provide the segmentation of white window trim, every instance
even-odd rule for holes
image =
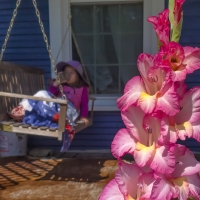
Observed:
[[[70,0],[70,4],[89,3],[99,3],[133,2],[139,2],[143,1],[144,3],[143,11],[144,15],[143,28],[144,32],[143,33],[143,52],[150,54],[154,54],[157,50],[157,39],[154,31],[151,24],[146,21],[149,16],[155,16],[162,11],[165,7],[165,0]],[[50,41],[52,54],[54,58],[56,58],[67,28],[69,25],[68,15],[69,5],[69,0],[49,0],[49,13],[50,35]],[[116,100],[121,95],[91,95],[97,98],[96,99],[94,109],[96,111],[118,111],[118,108],[116,106]],[[72,49],[71,32],[69,29],[61,52],[58,58],[58,61],[67,60],[65,61],[72,59]],[[55,75],[53,69],[51,73],[53,77]]]

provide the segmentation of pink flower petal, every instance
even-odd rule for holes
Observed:
[[[158,140],[158,139],[160,136],[160,118],[161,116],[159,115],[155,116],[157,115],[151,116],[153,115],[145,115],[144,119],[143,120],[143,126],[146,131],[147,134],[149,134],[149,130],[151,132],[152,136],[152,142],[153,140],[156,144]]]
[[[148,21],[152,23],[153,25],[154,23],[154,29],[156,32],[157,36],[162,43],[165,44],[169,43],[169,19],[168,21],[169,15],[169,9],[166,9],[160,13],[159,14],[158,16],[154,16],[148,17]]]
[[[161,122],[161,132],[160,132],[162,136],[159,140],[162,144],[165,144],[176,143],[176,142],[178,138],[177,131],[176,133],[175,125],[172,123],[170,123],[170,118],[174,118],[172,117],[170,117],[166,115],[163,115]]]
[[[137,188],[138,180],[141,174],[142,174],[142,170],[135,164],[129,164],[122,162],[119,163],[119,168],[116,172],[115,177],[115,179],[118,184],[120,190],[123,195],[126,196],[130,195],[133,198],[135,198],[137,194]]]
[[[148,72],[151,67],[153,67],[153,56],[146,54],[142,53],[144,54],[140,54],[139,58],[138,56],[137,66],[138,64],[138,69],[143,79],[148,94],[154,94],[154,90],[153,86],[150,81],[149,83],[148,76]]]
[[[138,142],[136,145],[134,153],[134,158],[136,163],[141,167],[143,167],[149,163],[150,159],[154,156],[155,152],[155,144],[153,144],[153,145],[149,147],[145,146],[142,144]]]
[[[187,150],[183,156],[176,157],[176,164],[174,172],[172,174],[173,177],[176,178],[183,176],[187,176],[190,175],[200,172],[200,164],[195,158],[193,153],[188,149]]]
[[[198,120],[192,123],[193,129],[193,133],[192,138],[196,139],[199,143],[200,141],[200,119],[198,119]]]
[[[120,191],[117,183],[115,179],[112,180],[106,185],[101,194],[99,198],[99,200],[124,200],[124,196]]]
[[[185,56],[184,62],[182,63],[186,65],[187,73],[192,73],[196,70],[200,68],[200,49],[196,47],[195,48],[191,47],[183,47]]]
[[[147,114],[152,113],[155,108],[156,104],[156,95],[151,96],[144,92],[142,92],[138,102],[141,108],[144,112],[145,113]]]
[[[155,181],[154,175],[151,171],[150,173],[142,174],[139,179],[139,184],[140,182],[142,186],[143,184],[141,199],[150,199],[152,191],[153,185]]]
[[[185,154],[187,150],[187,149],[184,145],[176,144],[175,143],[174,154],[176,158],[177,158],[177,157],[185,155]]]
[[[159,63],[158,65],[160,66],[151,67],[148,71],[148,79],[151,84],[153,88],[153,92],[148,94],[152,95],[155,94],[170,81],[171,81],[171,70],[167,67],[163,66],[161,67]],[[155,60],[153,61],[155,62]],[[153,63],[155,64],[157,63]]]
[[[151,162],[150,167],[152,169],[159,173],[164,174],[169,174],[173,172],[174,171],[175,161],[174,150],[173,146],[169,145],[164,146],[156,147],[156,149],[155,154],[153,158],[150,162]],[[137,149],[137,146],[136,147]]]
[[[200,87],[195,87],[186,92],[183,98],[179,103],[181,108],[180,112],[175,116],[175,120],[177,125],[181,124],[188,121],[192,123],[193,122],[194,122],[200,118]]]
[[[175,75],[173,79],[174,82],[179,81],[184,81],[186,77],[187,73],[187,70],[185,65],[180,65],[178,69],[175,71],[173,71]]]
[[[180,22],[182,15],[182,4],[183,4],[185,0],[175,0],[174,10],[173,14],[174,12],[174,22],[175,26]]]
[[[175,82],[175,87],[177,91],[177,94],[180,101],[184,96],[184,94],[185,94],[187,90],[187,85],[183,82],[185,81],[178,81],[180,82]]]
[[[143,119],[145,114],[144,113],[139,107],[138,107],[133,106],[129,107],[127,111],[123,112],[121,112],[122,118],[123,121],[126,126],[126,127],[131,135],[143,144],[146,145],[147,145],[148,140],[148,136],[145,131],[142,125],[143,125]]]
[[[186,177],[180,177],[176,179],[173,179],[173,181],[175,185],[175,187],[178,192],[178,199],[183,200],[187,200],[189,196],[189,185],[186,179],[184,178]]]
[[[120,129],[115,136],[113,141],[112,142],[111,147],[111,151],[114,157],[118,159],[120,159],[123,155],[127,153],[128,154],[132,154],[132,156],[137,142],[135,138],[134,138],[129,134],[127,129],[123,128],[124,129]]]
[[[161,48],[161,54],[164,54],[164,64],[167,60],[168,61],[170,66],[173,71],[174,71],[178,70],[180,66],[181,66],[184,59],[185,58],[184,51],[183,47],[178,43],[176,42],[171,42]]]
[[[183,124],[177,125],[175,127],[177,131],[178,135],[178,136],[181,140],[185,140],[186,139],[186,135],[189,139],[193,134],[193,128],[191,123],[189,122],[184,122]]]
[[[197,174],[194,174],[189,176],[185,176],[186,179],[189,185],[190,193],[190,194],[198,199],[200,194],[200,176],[197,172]]]
[[[177,197],[177,193],[175,188],[174,188],[172,184],[162,177],[160,178],[158,178],[155,182],[152,189],[152,194],[150,199],[153,200],[172,200],[170,199],[175,198]]]
[[[157,105],[155,109],[155,112],[160,110],[164,112],[165,113],[170,116],[174,116],[175,114],[179,112],[178,98],[177,95],[174,84],[172,82],[168,82],[160,91],[157,96]]]
[[[140,76],[136,76],[130,80],[127,84],[127,87],[125,87],[125,91],[126,93],[121,97],[117,100],[117,105],[120,110],[123,111],[127,110],[131,105],[136,105],[139,98],[141,94],[141,93],[146,91],[144,85],[143,81]],[[131,86],[132,84],[132,88]]]

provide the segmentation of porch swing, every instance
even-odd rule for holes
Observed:
[[[62,43],[55,61],[53,59],[50,47],[48,43],[48,39],[45,32],[43,24],[40,17],[40,13],[37,6],[36,0],[32,0],[39,23],[50,59],[52,67],[55,72],[56,77],[59,84],[59,88],[62,95],[62,99],[53,99],[40,97],[30,96],[41,90],[45,88],[44,79],[44,71],[38,68],[16,64],[9,62],[2,61],[4,51],[5,51],[7,42],[9,38],[14,21],[17,14],[17,10],[22,0],[17,0],[16,7],[13,12],[9,27],[5,39],[0,56],[0,130],[2,131],[25,134],[43,136],[58,138],[58,140],[62,140],[63,134],[65,131],[66,114],[68,102],[62,88],[55,64],[57,60],[62,49],[67,32],[71,28],[72,36],[74,40],[77,50],[82,62],[82,60],[73,31],[70,24],[70,26],[67,29],[63,39]],[[10,118],[7,111],[9,111],[18,105],[21,99],[27,99],[43,101],[58,103],[60,106],[60,117],[58,123],[58,128],[41,127],[37,126],[32,126],[28,124],[23,124]],[[86,128],[84,122],[79,120],[75,122],[75,133],[76,133]],[[92,125],[93,119],[93,114],[94,102],[95,98],[89,97],[92,102],[91,106],[91,110],[89,120],[89,125],[86,127]],[[83,64],[84,73],[89,84],[90,82],[85,68]]]

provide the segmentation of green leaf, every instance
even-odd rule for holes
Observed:
[[[174,26],[172,32],[171,37],[171,41],[173,41],[179,43],[179,42],[181,35],[182,28],[183,18],[183,13],[182,11],[182,16],[180,21],[175,28]]]
[[[173,11],[174,11],[175,0],[169,0],[169,6],[168,4],[169,12],[169,18],[171,30],[173,29],[174,21],[174,15]]]

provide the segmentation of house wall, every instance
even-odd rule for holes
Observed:
[[[21,0],[21,3],[18,9],[18,11],[7,45],[3,58],[4,61],[9,61],[13,62],[32,66],[39,67],[45,70],[45,78],[47,82],[51,75],[49,56],[47,52],[45,43],[43,39],[42,33],[39,26],[38,20],[36,16],[34,7],[31,0]],[[3,43],[7,32],[14,9],[16,5],[16,0],[0,0],[0,46],[1,48]],[[48,4],[48,0],[44,0],[40,1],[37,1],[38,6],[47,36],[49,38],[49,21]]]
[[[50,76],[51,70],[48,55],[38,23],[31,0],[22,0],[10,38],[8,42],[7,49],[5,52],[3,60],[5,60],[28,65],[36,66],[45,70],[45,78],[47,83]],[[111,142],[118,130],[124,126],[121,120],[120,112],[94,112],[94,122],[92,126],[76,134],[71,146],[70,149],[75,150],[88,150],[109,149]],[[185,4],[183,8],[184,12],[184,18],[183,31],[180,43],[185,46],[185,45],[196,46],[200,47],[200,40],[198,36],[198,30],[200,30],[200,13],[196,11],[200,9],[200,4],[199,0],[186,0]],[[2,46],[12,13],[16,3],[12,0],[0,0],[0,44]],[[49,147],[55,149],[59,149],[62,144],[55,139],[42,137],[29,136],[29,147]],[[41,13],[41,17],[48,37],[49,35],[49,25],[48,0],[38,1],[38,7]],[[187,83],[190,88],[195,85],[200,85],[200,81],[198,77],[200,72],[198,71],[187,77]],[[194,151],[200,151],[200,146],[195,140],[189,139],[185,142],[181,142]]]

